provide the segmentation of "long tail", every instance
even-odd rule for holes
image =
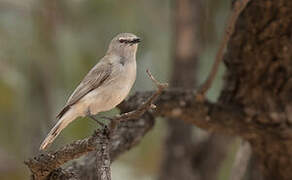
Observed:
[[[64,115],[51,130],[42,143],[40,147],[40,150],[42,150],[46,148],[53,142],[63,129],[75,119],[76,119],[77,116],[76,115],[74,112],[69,110],[69,111],[65,114]]]

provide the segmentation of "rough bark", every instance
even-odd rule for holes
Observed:
[[[104,141],[105,132],[101,130],[97,130],[93,135],[88,138],[81,140],[75,141],[54,152],[42,153],[31,159],[25,162],[30,169],[33,175],[32,179],[46,179],[46,177],[53,179],[60,179],[64,178],[69,177],[80,179],[97,179],[96,168],[96,153],[94,153],[96,147],[102,145]],[[114,134],[112,135],[110,143],[110,157],[111,161],[115,160],[118,156],[137,144],[143,137],[154,125],[154,120],[152,116],[146,113],[143,117],[137,120],[130,120],[119,124]],[[62,165],[71,160],[78,158],[88,153],[89,153],[87,157],[82,161],[73,164],[65,170],[60,168]]]
[[[111,171],[110,164],[111,166],[110,153],[110,148],[111,150],[110,143],[110,137],[108,137],[109,133],[106,133],[101,139],[101,143],[97,145],[97,148],[95,153],[96,159],[96,170],[97,180],[111,180]]]
[[[260,167],[264,173],[264,179],[291,179],[292,175],[291,167],[292,163],[291,123],[292,81],[292,63],[291,59],[292,55],[291,31],[292,27],[292,1],[288,0],[281,0],[277,1],[267,0],[253,0],[244,11],[242,15],[237,23],[236,30],[229,43],[224,62],[227,68],[227,72],[225,76],[225,86],[220,99],[220,103],[238,106],[249,114],[251,123],[256,125],[265,131],[265,133],[259,133],[255,132],[244,138],[250,142],[253,151],[260,161]]]
[[[259,164],[260,164],[257,156],[253,153],[252,153],[250,158],[248,170],[246,173],[245,178],[247,180],[264,180]]]

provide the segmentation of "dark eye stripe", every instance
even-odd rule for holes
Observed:
[[[131,43],[131,41],[124,39],[120,39],[119,42],[122,43],[127,43],[125,44]]]

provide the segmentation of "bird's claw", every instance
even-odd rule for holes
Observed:
[[[105,128],[106,125],[105,124],[101,122],[93,116],[91,115],[89,116],[87,117],[89,117],[97,123],[103,128]]]

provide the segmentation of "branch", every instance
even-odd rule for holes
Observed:
[[[35,157],[24,162],[28,166],[32,173],[33,179],[44,179],[54,170],[60,167],[65,163],[73,159],[76,159],[89,152],[95,150],[96,146],[101,143],[100,140],[103,139],[102,137],[104,133],[102,130],[96,130],[91,137],[80,140],[75,141],[52,153],[44,153],[40,154]]]
[[[203,102],[194,100],[196,96],[196,93],[191,91],[169,90],[162,93],[156,101],[157,108],[151,114],[147,113],[141,118],[137,120],[129,120],[125,122],[121,121],[118,125],[116,130],[111,137],[111,149],[110,156],[112,161],[120,154],[137,144],[145,134],[153,125],[153,119],[152,115],[157,116],[161,116],[174,118],[178,118],[182,120],[193,124],[203,129],[213,132],[217,132],[225,134],[247,137],[251,135],[262,133],[263,134],[267,132],[267,130],[262,128],[248,119],[246,114],[242,111],[240,107],[218,104],[205,101]],[[42,176],[46,176],[53,170],[70,160],[75,159],[89,152],[94,150],[100,139],[99,134],[103,133],[100,129],[90,137],[83,140],[76,141],[53,153],[43,154],[37,156],[33,159],[31,159],[26,162],[33,174],[37,174]],[[152,94],[152,95],[148,100],[156,96],[154,92],[145,92],[143,93],[137,93],[119,106],[123,110],[125,111],[133,109],[138,106],[144,106],[151,103],[140,104]],[[139,112],[139,108],[137,109],[135,114]],[[126,113],[124,117],[128,117]]]
[[[153,120],[152,116],[178,117],[182,120],[193,124],[206,130],[214,132],[219,132],[222,134],[241,135],[247,137],[251,135],[253,136],[257,133],[264,133],[257,127],[253,126],[252,121],[246,119],[247,115],[238,107],[233,106],[231,107],[219,104],[216,104],[208,102],[194,101],[196,93],[191,91],[169,90],[163,92],[156,102],[157,108],[151,113],[146,113],[140,120],[126,121],[126,123],[135,123],[137,125],[120,123],[124,127],[122,128],[118,127],[117,130],[123,129],[121,133],[114,133],[111,144],[116,146],[112,148],[110,157],[112,161],[121,154],[135,145],[142,140],[142,136],[151,128],[144,129],[145,126],[153,127]],[[133,109],[143,102],[152,92],[138,92],[118,107],[124,111],[128,111],[129,109]],[[82,163],[87,163],[87,168],[82,167],[81,170],[85,175],[93,171],[90,169],[95,163],[87,160]],[[94,159],[94,154],[93,154],[86,159]],[[90,180],[95,178],[84,178]],[[124,140],[120,141],[121,137]],[[143,133],[139,132],[143,130]]]
[[[97,180],[111,180],[111,172],[110,163],[111,165],[110,156],[110,145],[109,140],[110,142],[110,137],[106,135],[105,136],[104,135],[100,141],[102,143],[98,145],[96,151],[96,166]],[[105,133],[108,134],[110,133]]]
[[[96,147],[104,142],[104,135],[109,135],[108,129],[106,128],[103,130],[96,130],[94,134],[90,137],[82,140],[78,140],[52,153],[41,154],[24,162],[28,166],[32,173],[33,179],[44,179],[54,170],[60,167],[67,162],[73,159],[79,158],[81,156],[96,149]],[[130,138],[134,140],[128,143],[121,144],[121,142],[125,142],[122,136],[116,136],[121,134],[128,135],[124,131],[122,123],[120,127],[118,122],[123,122],[126,124],[131,124],[131,122],[124,122],[126,120],[134,119],[139,117],[143,114],[149,109],[154,107],[152,104],[167,86],[167,84],[159,83],[151,74],[147,69],[147,73],[152,81],[154,82],[157,87],[157,91],[151,95],[145,103],[142,103],[137,110],[114,117],[111,124],[110,128],[111,142],[111,158],[113,155],[113,160],[116,156],[116,151],[121,152],[130,146],[133,146],[132,142],[135,142],[136,138]],[[142,128],[145,130],[149,130],[149,125]],[[134,126],[138,124],[133,123]]]
[[[205,99],[205,95],[208,90],[211,86],[215,78],[221,62],[223,58],[224,52],[229,41],[234,31],[235,27],[235,25],[239,16],[249,2],[251,0],[237,0],[234,4],[233,12],[232,13],[229,18],[228,23],[225,29],[225,33],[224,34],[223,39],[220,45],[216,55],[215,60],[210,73],[208,76],[207,80],[203,83],[199,90],[196,98],[200,100],[201,100]]]
[[[206,100],[202,101],[196,100],[196,93],[192,91],[183,91],[177,90],[163,91],[166,86],[165,84],[156,83],[158,89],[155,93],[151,92],[137,93],[119,106],[123,112],[135,109],[134,111],[114,117],[113,122],[119,122],[113,126],[117,129],[111,134],[110,143],[111,148],[110,153],[110,158],[112,162],[117,156],[126,151],[138,143],[142,138],[146,132],[150,130],[154,123],[153,116],[161,116],[180,119],[193,124],[203,129],[213,132],[235,135],[239,135],[243,137],[247,137],[256,133],[267,133],[259,127],[256,127],[257,123],[252,123],[247,117],[246,113],[242,111],[240,107],[223,105],[209,102]],[[76,141],[52,153],[41,154],[25,162],[30,169],[35,179],[41,179],[47,177],[51,172],[70,160],[75,159],[91,151],[95,150],[97,145],[100,144],[102,138],[100,136],[105,132],[101,130],[97,130],[91,137],[82,140]],[[154,101],[156,102],[157,108],[150,114],[145,112],[151,108]],[[128,120],[132,118],[137,118],[144,113],[145,113],[142,118],[134,120]],[[128,121],[123,121],[124,117]]]

